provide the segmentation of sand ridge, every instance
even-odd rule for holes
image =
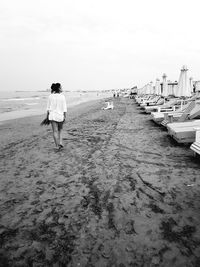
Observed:
[[[150,117],[142,113],[132,99],[114,99],[114,110],[102,110],[103,100],[92,102],[78,109],[74,108],[73,112],[69,114],[64,131],[64,150],[59,152],[54,151],[51,128],[36,128],[41,118],[35,117],[0,126],[0,130],[5,134],[1,138],[1,145],[2,149],[0,171],[1,178],[0,183],[1,192],[0,205],[1,209],[0,226],[1,245],[0,254],[1,266],[185,266],[198,266],[200,262],[200,234],[199,230],[200,186],[199,174],[200,170],[199,161],[194,158],[188,147],[177,145],[167,134],[164,130],[150,121]]]

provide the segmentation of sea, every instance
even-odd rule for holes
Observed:
[[[14,92],[0,92],[0,123],[4,122],[8,120],[20,118],[24,117],[37,115],[41,115],[46,113],[46,108],[48,96],[51,94],[47,91],[16,91]],[[95,92],[86,91],[72,92],[66,91],[68,92],[63,92],[66,98],[67,106],[70,107],[92,100],[105,98],[111,96],[111,93],[107,91],[107,92],[103,91]]]

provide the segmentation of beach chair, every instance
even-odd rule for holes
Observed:
[[[192,101],[186,104],[186,106],[183,112],[176,113],[172,114],[174,113],[165,113],[164,115],[164,119],[161,123],[162,127],[163,125],[165,128],[168,123],[172,123],[176,121],[177,122],[183,122],[187,120],[188,119],[191,112],[194,109],[195,105],[195,100]]]
[[[198,100],[197,99],[196,104],[194,108],[190,113],[189,118],[190,120],[195,118],[196,119],[200,119],[200,101]]]
[[[143,97],[138,99],[137,102],[139,105],[145,101],[149,100],[153,97],[150,95],[147,95],[143,96]]]
[[[200,128],[200,121],[199,119],[197,120],[193,120],[184,122],[180,122],[168,123],[167,125],[168,133],[176,142],[181,143],[191,143],[195,142],[195,135],[196,131],[195,130],[196,128]]]
[[[164,104],[164,99],[162,98],[160,98],[156,104],[157,105],[150,105],[145,107],[145,111],[146,113],[157,112],[158,112],[175,111],[176,105],[177,103],[178,105],[178,103],[177,99],[172,99],[169,101],[165,103]]]
[[[163,112],[174,111],[178,108],[180,107],[180,100],[178,99],[171,99],[171,100],[167,102],[163,105],[157,107],[157,111],[159,112]]]
[[[164,117],[167,116],[164,114],[174,114],[174,118],[176,115],[180,117],[181,113],[183,109],[183,107],[181,106],[177,106],[176,104],[174,108],[173,106],[171,111],[170,109],[172,108],[168,109],[165,109],[165,111],[163,110],[160,112],[151,112],[151,118],[155,123],[160,124],[161,124],[164,119],[168,119]]]
[[[144,108],[146,107],[144,106],[155,105],[156,104],[161,97],[162,96],[155,96],[153,97],[149,100],[144,101],[139,105]]]
[[[196,128],[194,128],[195,132],[195,141],[190,147],[191,151],[192,149],[194,153],[194,156],[196,156],[196,154],[200,155],[200,127]]]
[[[112,109],[113,111],[114,106],[112,101],[110,102],[104,102],[108,105],[107,106],[102,108],[103,110],[107,110]]]

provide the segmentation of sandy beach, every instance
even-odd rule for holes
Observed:
[[[166,131],[152,122],[149,115],[143,113],[132,99],[124,98],[114,99],[114,110],[102,110],[104,100],[93,101],[70,108],[64,130],[64,150],[57,152],[54,148],[51,127],[39,127],[43,115],[8,121],[0,126],[0,266],[31,266],[35,267],[50,266],[54,267],[67,266],[107,267],[114,266],[142,266],[146,267],[153,266],[185,266],[200,266],[200,160],[194,157],[188,146],[179,145],[168,136]]]

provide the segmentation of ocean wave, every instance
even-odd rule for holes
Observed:
[[[33,103],[25,103],[26,105],[30,105],[30,106],[39,104],[35,102]]]
[[[25,98],[15,97],[17,98],[12,98],[2,99],[1,101],[7,102],[8,101],[18,101],[33,100],[38,100],[41,98],[39,97],[29,97]]]

